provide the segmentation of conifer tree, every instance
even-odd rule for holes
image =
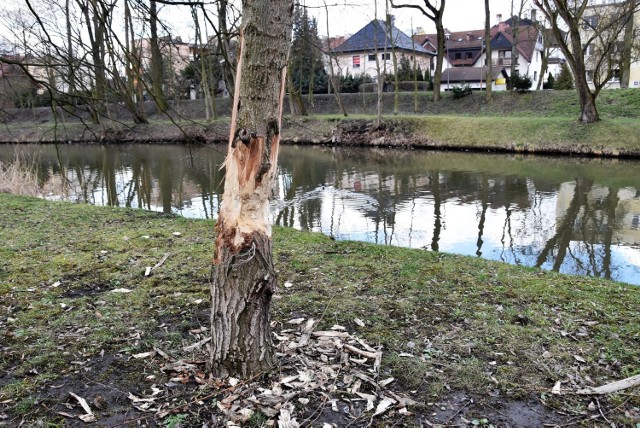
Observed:
[[[564,62],[561,66],[561,70],[554,84],[554,89],[561,90],[565,90],[574,89],[573,77],[569,68]]]
[[[318,32],[317,23],[315,19],[309,17],[306,8],[298,5],[294,12],[294,21],[293,40],[290,55],[290,69],[292,82],[295,89],[298,93],[326,93],[327,77],[322,59],[321,41]]]

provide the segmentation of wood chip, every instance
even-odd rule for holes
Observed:
[[[315,337],[339,337],[344,338],[349,337],[349,333],[345,332],[333,331],[316,331],[311,334]]]
[[[383,387],[395,381],[395,378],[391,377],[379,382],[379,384],[382,388]]]
[[[151,351],[152,352],[145,352],[132,355],[133,358],[138,359],[143,359],[147,358],[152,357],[155,355],[155,352]]]
[[[375,360],[378,356],[378,352],[374,352],[364,351],[357,348],[348,344],[345,344],[344,347],[347,350],[353,353],[366,357],[366,358],[370,358]]]
[[[373,416],[375,416],[374,417],[383,413],[389,409],[392,405],[396,403],[396,401],[390,398],[386,397],[385,397],[377,404],[375,412]]]
[[[78,416],[78,418],[87,423],[96,421],[95,415],[93,413],[88,403],[85,399],[70,391],[69,394],[77,400],[85,412],[87,414]]]
[[[183,351],[191,351],[200,347],[205,344],[211,340],[211,336],[207,338],[203,339],[191,345],[190,345],[183,347]]]

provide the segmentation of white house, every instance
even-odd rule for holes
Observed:
[[[435,54],[416,43],[411,38],[391,24],[389,32],[386,22],[381,19],[372,21],[333,50],[333,54],[338,66],[339,72],[343,77],[349,74],[353,76],[360,76],[365,74],[376,80],[379,73],[393,73],[393,66],[392,49],[395,53],[399,64],[401,58],[405,57],[420,67],[424,71],[430,68]]]

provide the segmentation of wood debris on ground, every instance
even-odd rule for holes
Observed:
[[[164,361],[161,370],[169,376],[164,386],[168,389],[180,384],[189,387],[194,383],[198,390],[193,392],[191,402],[176,409],[175,401],[163,399],[170,395],[159,393],[163,390],[154,385],[153,392],[145,396],[129,395],[133,407],[144,412],[153,412],[160,418],[186,411],[189,406],[208,407],[217,424],[224,423],[226,427],[241,426],[258,412],[268,418],[267,425],[290,428],[328,422],[327,426],[337,426],[359,420],[364,422],[397,414],[405,416],[412,415],[408,408],[417,403],[409,397],[392,391],[394,379],[380,376],[382,349],[372,347],[360,338],[347,332],[343,326],[334,326],[329,330],[322,331],[314,330],[316,322],[312,319],[295,319],[285,325],[285,329],[273,334],[280,365],[277,371],[249,381],[242,381],[233,378],[215,379],[205,373],[206,359],[202,354],[206,354],[209,340],[200,338],[195,345],[185,346],[183,350],[191,351],[199,356],[191,360]]]

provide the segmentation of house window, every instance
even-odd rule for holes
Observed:
[[[360,66],[360,56],[358,55],[354,55],[352,58],[353,69],[354,68],[359,68]]]
[[[382,53],[381,55],[381,59],[384,60],[390,60],[390,55],[392,54],[388,53]]]
[[[586,78],[589,82],[593,81],[593,70],[586,70]]]
[[[583,48],[584,54],[586,56],[592,56],[594,53],[594,44],[589,44]]]
[[[466,59],[472,59],[473,55],[473,53],[471,52],[467,52],[466,55]]]
[[[461,59],[462,57],[462,53],[458,52],[456,52],[455,55],[455,59]]]
[[[598,23],[598,16],[588,16],[584,18],[583,25],[583,29],[587,30],[590,29],[594,29],[597,27]]]
[[[533,81],[536,82],[537,80],[537,71],[534,71],[533,77]]]
[[[613,72],[611,79],[611,81],[615,82],[619,82],[620,80],[620,70],[618,69],[614,69]]]
[[[372,62],[376,60],[376,55],[374,54],[369,54],[367,58],[368,58],[368,61]]]

